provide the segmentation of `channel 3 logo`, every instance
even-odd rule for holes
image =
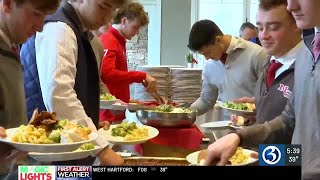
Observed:
[[[281,144],[261,144],[263,145],[259,145],[259,165],[264,166],[284,166],[285,164],[285,146]]]

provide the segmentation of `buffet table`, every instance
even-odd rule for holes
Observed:
[[[186,149],[170,146],[166,146],[153,143],[149,141],[140,145],[143,152],[143,154],[142,154],[136,150],[139,149],[135,146],[127,145],[126,146],[122,145],[114,145],[113,148],[116,152],[132,152],[134,156],[145,157],[169,157],[180,158],[184,158],[189,154],[196,151],[203,149],[206,149],[209,145],[215,141],[214,137],[213,137],[212,133],[204,133],[205,138],[203,139],[208,139],[208,141],[202,141],[202,142],[199,149],[192,150],[190,149]]]

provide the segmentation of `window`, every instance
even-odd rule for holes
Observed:
[[[256,25],[256,15],[258,8],[258,0],[192,0],[191,25],[200,20],[207,19],[214,21],[220,28],[224,34],[227,34],[235,36],[239,36],[239,29],[243,22],[250,22]],[[204,61],[204,57],[200,55],[195,56],[199,61],[199,67],[203,69]]]
[[[224,34],[236,35],[237,37],[239,30],[240,25],[245,21],[245,0],[199,0],[199,20],[205,19],[209,19],[215,22],[220,28],[222,30]]]

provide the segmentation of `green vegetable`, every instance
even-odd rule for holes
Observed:
[[[62,129],[63,129],[63,128],[67,123],[68,125],[69,120],[65,119],[63,120],[59,120],[57,125],[55,125],[53,129],[55,130]]]
[[[128,134],[131,134],[131,131],[138,128],[135,122],[130,123],[126,122],[123,122],[116,127],[111,130],[111,135],[113,136],[117,136],[124,137]]]
[[[53,128],[53,130],[63,129],[63,127],[59,125],[55,125]]]
[[[172,106],[167,104],[162,104],[164,105],[160,105],[160,110],[163,112],[170,112],[174,109],[173,108]]]
[[[165,104],[158,106],[157,108],[152,110],[147,110],[153,112],[168,113],[192,113],[192,110],[189,109],[184,107],[175,107],[171,105]]]
[[[61,131],[59,130],[51,130],[53,131],[49,134],[48,139],[54,141],[52,142],[60,143],[61,137]]]
[[[58,125],[62,126],[62,127],[68,124],[69,121],[66,119],[62,119],[64,120],[59,120],[58,123]]]
[[[226,102],[228,103],[224,103],[223,106],[227,108],[239,110],[248,110],[248,106],[244,103],[238,103],[230,102]]]
[[[100,100],[116,100],[116,97],[111,94],[107,93],[105,94],[101,94],[100,96]]]
[[[94,145],[91,143],[86,143],[82,145],[79,149],[84,150],[89,150],[94,149]]]

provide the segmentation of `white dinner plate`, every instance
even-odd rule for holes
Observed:
[[[102,147],[96,146],[95,147],[95,148],[91,150],[74,151],[68,152],[50,153],[45,153],[29,152],[28,155],[34,159],[41,162],[50,162],[61,161],[65,161],[81,159],[88,157],[88,156],[96,154],[101,148]]]
[[[205,123],[200,125],[201,127],[213,130],[215,130],[228,129],[232,123],[230,120],[225,120],[227,121],[217,121]]]
[[[249,154],[253,153],[257,154],[257,152],[247,149],[242,149],[243,153],[247,155],[248,155],[248,159],[244,162],[240,164],[236,165],[226,165],[229,166],[243,166],[248,165],[254,163],[258,161],[258,159],[256,158],[251,157],[251,155]],[[186,157],[187,161],[193,165],[197,165],[201,166],[204,164],[200,164],[198,161],[198,155],[200,152],[201,151],[198,151],[194,152],[190,154]]]
[[[11,141],[12,138],[14,134],[18,128],[13,128],[9,129],[6,129],[7,138],[1,138],[0,136],[0,141],[6,143],[10,144],[18,150],[26,152],[40,152],[44,153],[53,152],[68,152],[76,150],[78,148],[82,145],[93,141],[97,138],[97,134],[93,131],[89,136],[89,140],[77,142],[69,143],[65,143],[45,144],[40,144],[24,143],[20,143]]]
[[[128,104],[124,102],[119,99],[115,100],[112,104],[111,102],[106,102],[100,101],[100,109],[106,109],[113,110],[124,111],[128,108]]]
[[[149,136],[143,139],[138,140],[134,140],[130,141],[124,139],[124,137],[116,136],[112,136],[112,129],[118,126],[119,125],[111,125],[109,129],[108,130],[105,134],[106,138],[110,143],[114,144],[131,145],[140,144],[145,142],[155,137],[159,134],[159,131],[155,128],[150,126],[142,125],[136,125],[140,128],[147,128],[148,130],[148,134]]]
[[[200,125],[201,127],[206,128],[210,130],[221,130],[231,128],[229,127],[236,129],[243,129],[244,126],[241,126],[235,125],[231,122],[233,121],[227,120],[225,121],[217,121],[205,123]]]
[[[110,106],[116,102],[118,100],[100,100],[100,107],[106,107]]]

